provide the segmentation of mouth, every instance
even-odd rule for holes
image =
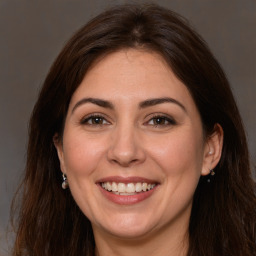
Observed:
[[[111,192],[117,195],[125,196],[134,195],[152,190],[157,184],[155,183],[140,182],[132,183],[113,182],[102,182],[100,184],[103,189],[109,192]]]
[[[107,177],[96,182],[101,191],[103,196],[109,200],[116,204],[125,205],[130,205],[138,203],[143,201],[152,196],[160,185],[158,182],[144,178],[138,177],[127,177],[113,176],[111,177]]]

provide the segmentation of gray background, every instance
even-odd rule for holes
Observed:
[[[50,66],[57,54],[70,36],[90,18],[102,11],[106,6],[129,1],[85,0],[54,0],[50,1],[16,0],[0,0],[0,143],[0,248],[0,255],[9,255],[6,251],[8,244],[6,240],[6,235],[10,204],[14,192],[21,177],[24,166],[27,137],[27,123],[39,90]],[[255,116],[256,110],[256,21],[256,0],[160,0],[153,1],[178,12],[190,20],[192,24],[205,39],[215,55],[222,65],[230,81],[247,130],[249,146],[253,164],[256,164],[256,120]]]

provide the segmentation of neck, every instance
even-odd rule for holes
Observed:
[[[184,225],[184,223],[179,226],[173,227],[173,229],[162,229],[143,236],[144,237],[128,238],[123,238],[117,237],[113,235],[105,233],[100,233],[94,230],[95,235],[96,249],[96,256],[128,256],[132,255],[149,256],[186,256],[188,248],[189,240],[188,231],[187,229],[188,225]]]

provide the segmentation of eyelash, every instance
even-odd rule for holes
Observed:
[[[105,117],[101,115],[97,114],[92,114],[87,117],[84,118],[79,122],[83,125],[91,125],[100,126],[108,124],[110,124],[109,121],[107,121]],[[104,122],[102,123],[92,123],[94,121],[92,120],[96,121],[96,119],[98,119],[102,121]],[[88,122],[92,122],[90,123]],[[105,122],[107,123],[104,123]]]
[[[167,127],[165,126],[175,125],[177,124],[175,120],[171,118],[164,115],[157,114],[152,117],[146,122],[143,124],[156,127],[162,126]],[[110,123],[105,117],[99,114],[92,114],[82,119],[80,122],[83,125],[100,126],[105,125],[109,125]],[[153,121],[160,121],[160,123],[156,123],[151,124],[149,123]],[[100,121],[102,123],[97,123]],[[161,124],[162,121],[163,122],[163,121],[165,122]],[[96,121],[96,123],[95,123],[92,122]],[[98,121],[97,120],[98,118]]]
[[[172,118],[168,117],[164,115],[158,114],[155,115],[149,119],[149,121],[145,122],[149,125],[156,127],[162,126],[164,127],[172,125],[176,125],[176,121]],[[157,120],[161,122],[162,121],[164,121],[164,124],[155,123],[151,124],[148,123],[152,122],[157,121]]]

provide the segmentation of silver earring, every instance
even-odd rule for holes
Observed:
[[[214,170],[212,170],[214,169],[210,170],[210,174],[208,175],[213,176],[215,175],[215,174]],[[207,182],[210,182],[211,181],[210,176],[207,180]]]
[[[63,179],[62,186],[63,189],[67,189],[69,185],[68,184],[67,178],[65,174],[63,173],[62,175]]]

